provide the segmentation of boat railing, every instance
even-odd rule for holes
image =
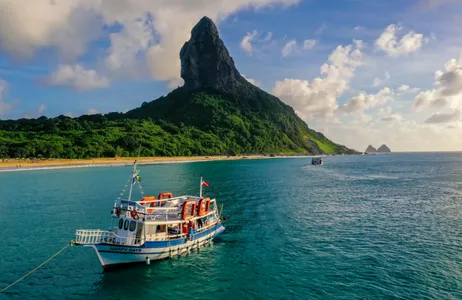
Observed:
[[[186,196],[182,196],[164,199],[158,200],[148,200],[142,201],[143,205],[142,206],[139,202],[142,200],[137,200],[138,201],[123,199],[118,199],[118,203],[123,205],[127,205],[134,206],[142,208],[148,204],[152,204],[156,206],[157,207],[161,207],[167,203],[167,202],[180,201],[193,200],[197,201],[201,198],[197,196],[192,196],[184,195]]]
[[[186,196],[181,196],[167,199],[155,200],[150,200],[142,201],[142,206],[139,201],[135,201],[123,199],[116,200],[116,207],[123,207],[127,211],[137,210],[138,212],[143,213],[151,214],[154,212],[163,214],[167,214],[171,211],[178,210],[178,206],[183,202],[188,200],[199,201],[202,197],[185,195]],[[174,206],[168,206],[168,202],[173,202],[178,200],[178,204]],[[115,210],[113,212],[115,215]]]
[[[141,244],[142,240],[138,238],[134,237],[123,237],[116,235],[114,232],[102,230],[85,229],[81,230],[76,230],[76,237],[75,244],[88,245],[100,244],[103,243],[117,245],[131,245],[136,246]]]

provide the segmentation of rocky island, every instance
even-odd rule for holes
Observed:
[[[366,154],[370,154],[377,153],[377,149],[375,148],[371,145],[369,145],[365,151]]]
[[[388,147],[384,144],[378,148],[377,151],[379,153],[391,153],[391,151],[389,147]]]
[[[367,154],[385,153],[391,153],[391,151],[389,147],[384,144],[377,149],[375,148],[371,145],[369,145],[366,149],[364,153]]]

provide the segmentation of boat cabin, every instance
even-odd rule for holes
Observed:
[[[197,233],[207,229],[217,224],[218,220],[218,213],[216,200],[205,197],[187,196],[173,197],[172,193],[162,193],[157,199],[153,196],[143,197],[139,201],[117,200],[112,211],[113,223],[112,231],[115,235],[107,242],[122,245],[138,245],[148,241],[157,241],[187,237],[192,233]],[[166,194],[169,197],[161,197]]]

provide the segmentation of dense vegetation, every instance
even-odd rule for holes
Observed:
[[[353,153],[348,149],[332,142],[320,134],[310,129],[302,120],[298,118],[290,107],[284,104],[278,99],[256,88],[245,95],[235,95],[213,90],[196,91],[191,93],[179,88],[168,95],[155,100],[125,114],[119,113],[111,113],[103,115],[89,115],[73,118],[62,116],[51,118],[25,119],[0,121],[0,158],[24,158],[33,157],[56,158],[77,158],[131,156],[172,156],[258,154],[335,153]]]

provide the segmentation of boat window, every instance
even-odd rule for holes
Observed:
[[[158,225],[157,228],[157,233],[161,233],[166,232],[166,225]]]
[[[120,219],[119,220],[118,228],[121,229],[122,229],[124,221],[122,218]]]
[[[178,225],[169,225],[167,228],[169,234],[177,234],[181,233],[179,231]]]
[[[129,222],[131,222],[129,220],[125,220],[124,226],[124,230],[128,230],[129,226]]]
[[[135,221],[131,221],[130,224],[130,229],[129,227],[130,231],[134,232],[133,231],[135,230],[136,226],[136,222]]]

